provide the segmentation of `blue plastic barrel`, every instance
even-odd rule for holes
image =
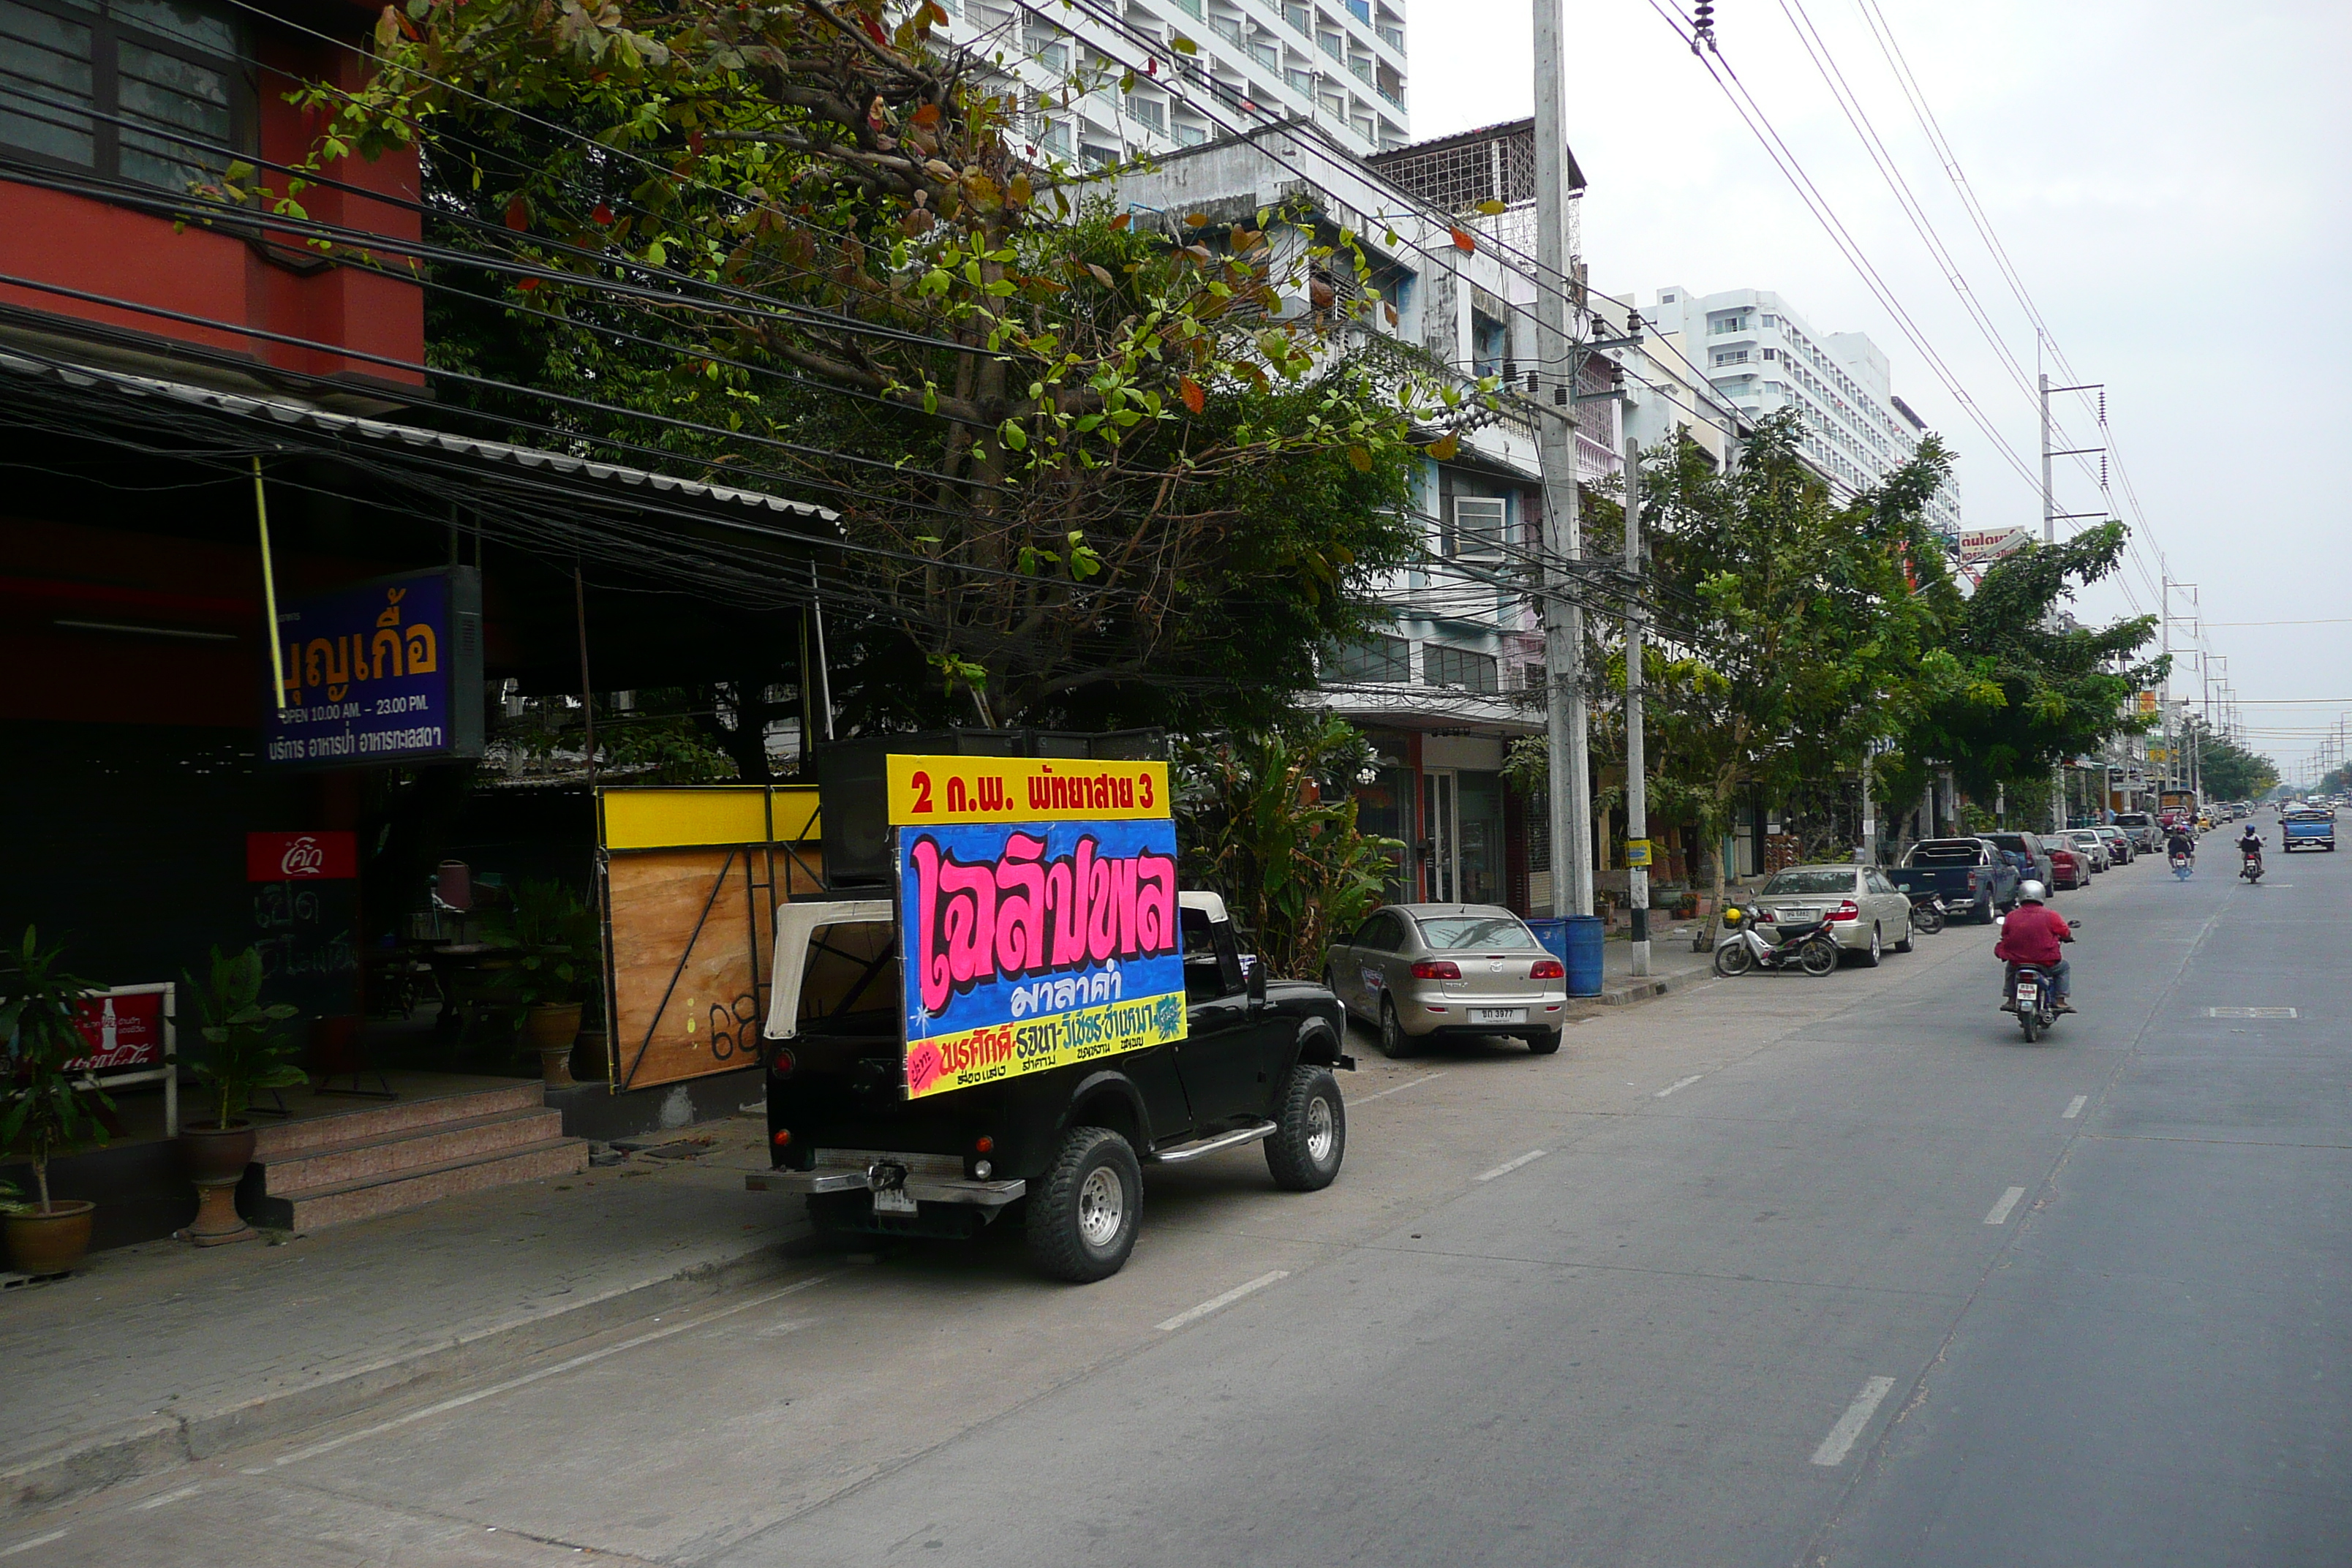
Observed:
[[[1528,925],[1541,945],[1561,960],[1566,969],[1569,993],[1573,996],[1595,996],[1601,993],[1605,929],[1601,918],[1590,916],[1529,920]]]

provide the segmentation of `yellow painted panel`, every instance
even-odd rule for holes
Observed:
[[[755,787],[622,788],[603,791],[604,847],[615,850],[767,842],[766,791]]]
[[[787,786],[771,789],[774,841],[783,843],[815,842],[823,837],[818,793],[814,787]]]
[[[1078,821],[1169,818],[1172,809],[1168,795],[1168,764],[1151,762],[905,755],[892,754],[886,758],[890,823],[911,826],[950,823]]]

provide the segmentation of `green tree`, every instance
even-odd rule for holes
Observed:
[[[612,0],[411,0],[383,14],[375,82],[354,99],[317,87],[310,101],[332,112],[322,157],[418,144],[443,242],[480,256],[480,268],[437,263],[432,279],[472,296],[436,296],[436,354],[446,366],[627,406],[635,416],[596,428],[669,453],[705,477],[789,488],[839,507],[849,545],[825,591],[894,633],[911,660],[870,639],[844,639],[884,666],[848,694],[921,710],[945,698],[988,723],[1137,710],[1189,689],[1293,690],[1309,680],[1307,649],[1360,628],[1370,583],[1412,548],[1400,518],[1417,444],[1442,438],[1465,395],[1441,366],[1360,357],[1360,318],[1386,310],[1353,235],[1281,223],[1271,212],[1215,225],[1195,212],[1150,230],[1087,192],[1095,176],[1036,155],[1003,77],[943,41],[938,4]],[[536,400],[470,388],[457,393],[520,420],[555,418]],[[1088,79],[1069,88],[1123,91],[1131,82]],[[1344,305],[1330,279],[1355,276]]]
[[[2118,569],[2126,539],[2122,523],[2110,521],[2053,546],[2030,546],[1995,565],[1951,619],[1945,641],[1959,672],[1900,730],[1901,748],[1885,760],[1880,778],[1887,798],[1900,802],[1918,796],[1931,762],[1950,765],[1963,790],[1983,801],[2005,788],[2021,802],[2047,800],[2053,771],[2064,760],[2098,752],[2112,737],[2145,731],[2154,721],[2136,713],[2132,696],[2161,680],[2163,661],[2137,659],[2156,633],[2154,616],[2131,617],[2099,628],[2079,625],[2061,608],[2076,588],[2100,580]]]
[[[2185,752],[2196,755],[2205,800],[2211,801],[2252,801],[2264,795],[2280,781],[2277,770],[2271,759],[2250,751],[2231,741],[2199,717],[2191,716],[2185,724],[2180,743]]]
[[[1827,779],[1859,778],[1874,742],[1899,730],[1953,684],[1958,668],[1940,640],[1960,606],[1924,509],[1948,472],[1949,458],[1933,437],[1878,486],[1841,504],[1801,458],[1801,430],[1792,415],[1765,418],[1732,473],[1718,472],[1687,439],[1660,450],[1645,463],[1643,480],[1653,588],[1662,608],[1658,645],[1646,663],[1649,752],[1666,797],[1685,803],[1712,843],[1720,843],[1741,794],[1757,788],[1776,798]],[[1719,906],[1725,870],[1717,854],[1713,875]]]

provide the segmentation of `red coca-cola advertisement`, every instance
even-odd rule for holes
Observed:
[[[77,1023],[92,1053],[68,1064],[68,1069],[101,1072],[163,1065],[165,1048],[165,996],[161,991],[143,991],[124,994],[104,994],[85,999],[77,1009]]]
[[[356,835],[348,831],[315,831],[311,832],[256,832],[247,834],[247,878],[252,882],[354,879],[357,876]]]

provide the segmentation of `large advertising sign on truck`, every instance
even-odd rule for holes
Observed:
[[[917,1099],[1182,1039],[1186,1019],[1178,921],[1176,847],[1164,763],[891,755],[887,786],[893,837],[908,1098]]]

